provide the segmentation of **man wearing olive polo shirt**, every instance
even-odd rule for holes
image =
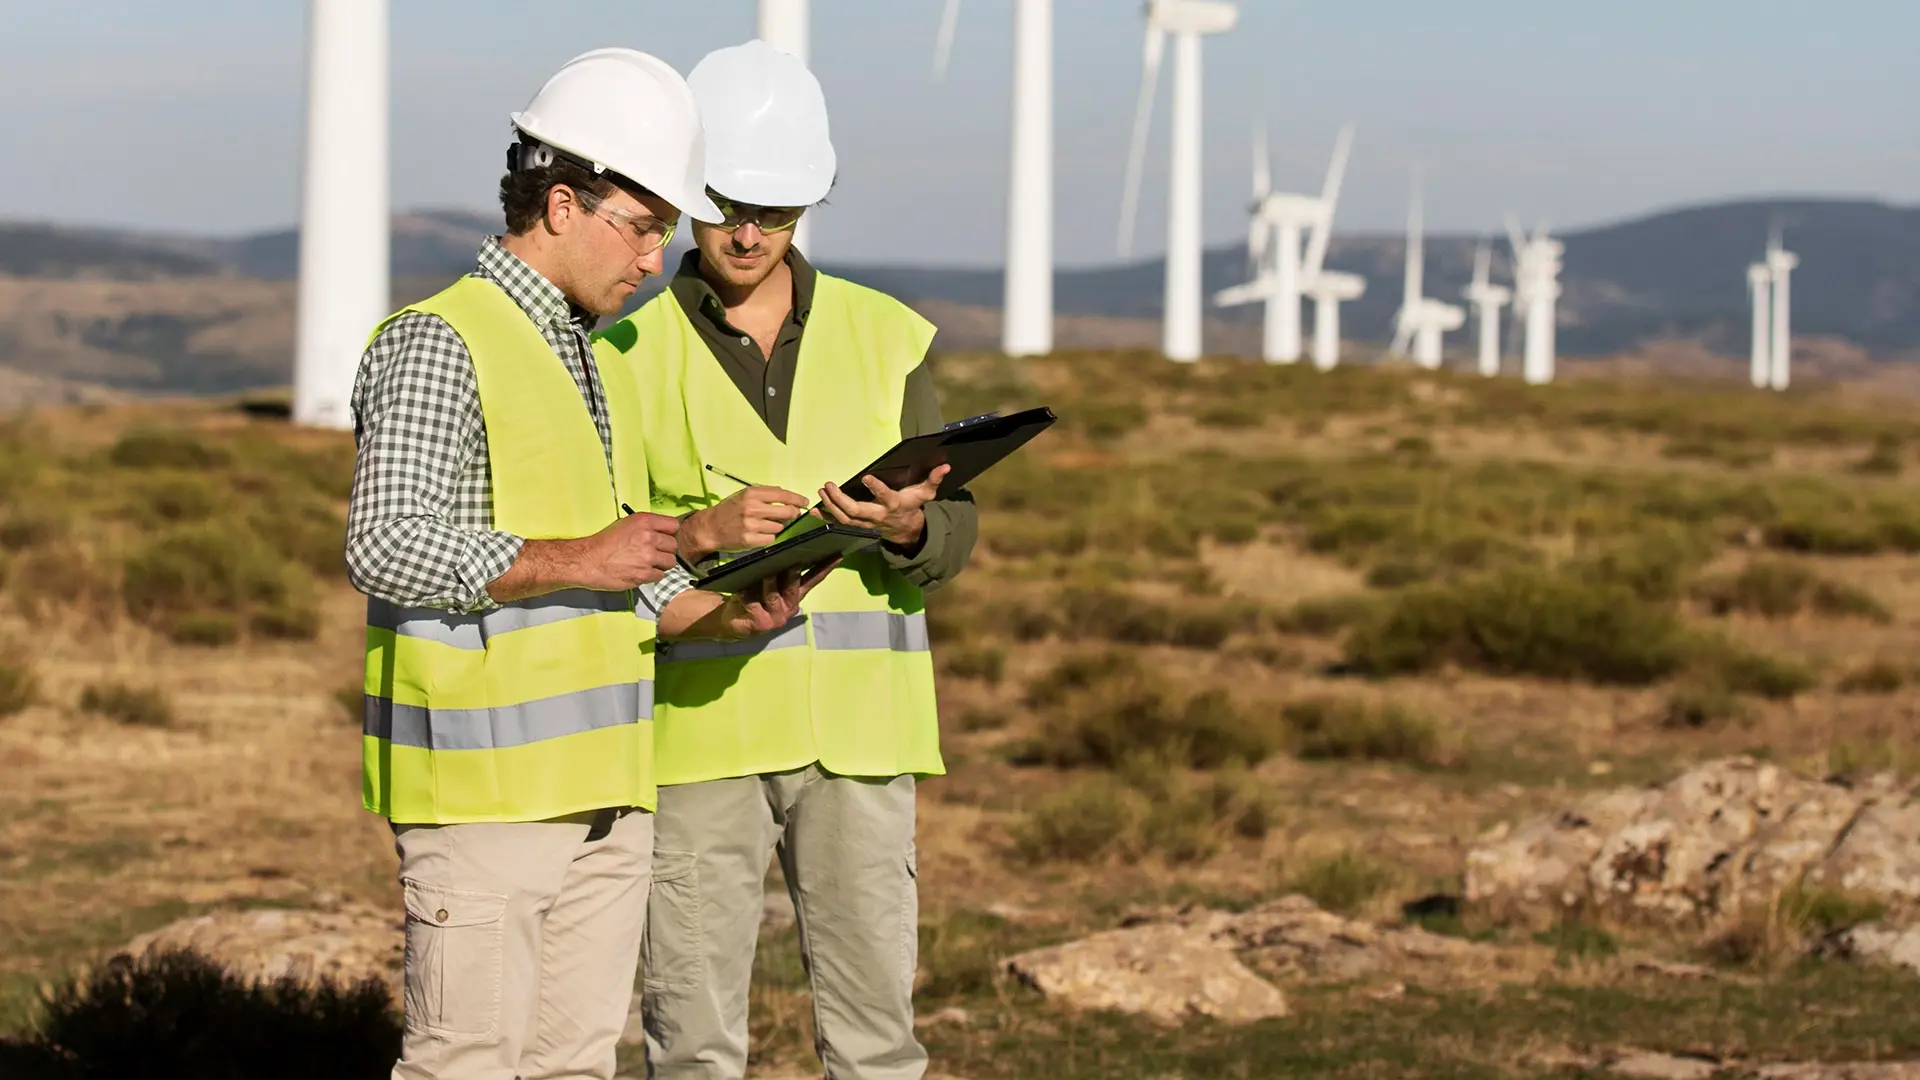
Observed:
[[[690,75],[708,136],[708,188],[725,221],[701,229],[668,290],[603,335],[603,344],[628,357],[640,387],[654,512],[682,517],[681,555],[693,560],[765,545],[817,501],[826,520],[875,528],[885,543],[849,557],[809,594],[800,616],[779,630],[734,642],[690,642],[662,648],[658,661],[655,744],[660,791],[643,997],[652,1076],[738,1080],[746,1066],[748,994],[768,856],[777,850],[798,919],[815,1005],[817,1044],[829,1075],[844,1080],[917,1080],[927,1063],[913,1030],[912,994],[918,922],[914,837],[916,777],[943,773],[922,594],[959,573],[977,537],[976,511],[965,491],[940,491],[945,469],[899,492],[868,479],[873,501],[856,501],[836,487],[903,437],[941,430],[942,418],[925,357],[934,327],[894,299],[815,270],[792,244],[793,226],[833,185],[835,162],[820,85],[798,60],[758,41],[712,53]],[[677,570],[659,588],[661,636],[671,636],[697,603]]]

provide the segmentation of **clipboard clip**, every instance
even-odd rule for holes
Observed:
[[[951,432],[982,423],[1000,419],[1000,413],[986,413],[948,423],[943,426],[943,432]]]

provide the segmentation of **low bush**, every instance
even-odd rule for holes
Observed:
[[[176,640],[199,644],[222,644],[237,637],[244,620],[257,620],[261,632],[312,636],[302,625],[312,604],[310,580],[301,568],[288,563],[249,530],[206,523],[179,527],[159,534],[126,559],[121,589],[128,613],[136,620],[160,630]]]
[[[1859,617],[1882,623],[1891,621],[1891,613],[1873,597],[1852,586],[1830,581],[1801,565],[1780,561],[1764,561],[1751,564],[1735,574],[1706,579],[1696,586],[1693,594],[1717,616],[1739,611],[1774,619],[1788,618],[1808,609],[1823,615]]]
[[[1272,753],[1277,739],[1272,727],[1242,714],[1225,691],[1217,688],[1184,698],[1132,666],[1110,668],[1111,674],[1079,689],[1068,686],[1082,671],[1070,661],[1030,690],[1029,699],[1058,699],[1046,711],[1039,736],[1015,749],[1013,760],[1020,764],[1044,764],[1060,768],[1093,767],[1114,768],[1133,756],[1149,755],[1198,769],[1216,768],[1233,761],[1256,763]]]
[[[1291,891],[1303,894],[1327,910],[1345,914],[1355,914],[1369,901],[1387,889],[1394,880],[1393,871],[1351,850],[1339,854],[1310,862],[1289,877],[1285,886]]]
[[[1362,592],[1310,598],[1300,601],[1287,611],[1277,614],[1273,620],[1276,628],[1286,632],[1322,637],[1336,635],[1367,620],[1376,610],[1377,599]]]
[[[1743,719],[1747,716],[1747,707],[1728,686],[1716,681],[1703,680],[1689,682],[1674,689],[1668,697],[1661,718],[1662,726],[1672,729],[1701,729]]]
[[[1447,764],[1437,723],[1397,703],[1374,704],[1355,698],[1322,696],[1303,699],[1287,705],[1281,712],[1292,750],[1300,759],[1382,761],[1428,767]]]
[[[96,1077],[237,1077],[270,1074],[280,1080],[334,1080],[387,1075],[400,1048],[401,1016],[384,983],[374,978],[348,986],[330,980],[253,982],[240,979],[206,958],[187,952],[159,952],[136,958],[121,957],[48,990],[35,1029],[23,1037],[0,1040],[0,1074],[40,1080],[85,1080]]]
[[[1906,686],[1913,673],[1911,666],[1880,659],[1870,662],[1846,674],[1837,684],[1837,689],[1843,693],[1858,694],[1878,694],[1895,692]]]
[[[157,688],[137,688],[119,683],[89,684],[83,691],[78,703],[81,709],[126,725],[148,727],[170,727],[176,722],[172,704],[165,693]]]
[[[196,470],[216,468],[227,464],[229,458],[224,450],[208,445],[188,432],[171,429],[142,428],[130,431],[123,435],[109,451],[109,461],[116,466],[126,468],[167,468]]]
[[[1673,609],[1646,601],[1625,585],[1519,567],[1471,582],[1411,589],[1385,600],[1379,613],[1349,634],[1345,648],[1346,664],[1363,675],[1382,676],[1417,673],[1452,664],[1497,675],[1517,675],[1631,685],[1652,683],[1676,670],[1687,658],[1687,638]]]
[[[1776,700],[1788,699],[1817,686],[1820,680],[1809,667],[1796,661],[1766,655],[1725,640],[1708,637],[1698,641],[1692,667],[1702,678],[1720,685],[1730,692],[1755,695]]]
[[[957,649],[940,654],[943,667],[947,673],[957,678],[982,680],[990,685],[998,685],[1004,676],[1005,654],[1002,649],[992,646],[977,646],[970,648]]]
[[[38,698],[38,681],[30,667],[18,663],[0,662],[0,716],[10,716],[25,710]]]
[[[1016,857],[1028,862],[1063,861],[1094,861],[1106,856],[1129,835],[1146,810],[1142,798],[1118,780],[1110,776],[1098,775],[1078,779],[1071,787],[1043,796],[1028,813],[1010,827]]]

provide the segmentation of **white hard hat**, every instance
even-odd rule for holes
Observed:
[[[727,199],[760,206],[811,206],[826,197],[836,175],[836,155],[830,140],[826,103],[818,81],[799,59],[759,39],[708,53],[690,73],[688,81],[698,101],[708,138],[707,185]]]
[[[512,125],[527,137],[586,162],[597,171],[615,172],[644,187],[698,221],[717,223],[724,219],[705,192],[706,142],[696,100],[684,79],[665,61],[627,48],[601,48],[573,58],[548,80],[524,110],[511,114]]]

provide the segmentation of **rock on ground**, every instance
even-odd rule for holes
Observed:
[[[1206,929],[1171,923],[1157,923],[1103,932],[1082,940],[1020,954],[1004,962],[1008,971],[1046,995],[1081,1008],[1118,1010],[1172,1025],[1197,1015],[1237,1023],[1288,1015],[1285,995],[1247,969],[1228,948],[1216,943]]]
[[[1165,909],[1136,916],[1120,928],[1065,945],[1031,951],[1005,961],[1007,969],[1048,996],[1082,1008],[1117,1009],[1173,1024],[1196,1015],[1240,1022],[1287,1015],[1285,995],[1264,977],[1291,982],[1414,976],[1434,980],[1508,966],[1509,951],[1411,928],[1385,928],[1332,914],[1297,894],[1237,914],[1195,908]],[[1406,992],[1404,982],[1392,981],[1379,992],[1383,998]]]
[[[1878,922],[1845,929],[1833,935],[1822,947],[1823,952],[1845,958],[1899,965],[1920,974],[1920,927],[1892,928]]]
[[[1502,908],[1539,911],[1583,907],[1677,923],[1710,924],[1767,901],[1796,881],[1878,897],[1897,907],[1920,907],[1920,796],[1885,776],[1857,784],[1801,778],[1773,765],[1742,757],[1706,763],[1663,785],[1602,793],[1552,814],[1498,830],[1467,856],[1465,894],[1468,901]]]
[[[1891,1062],[1893,1063],[1807,1064],[1779,1064],[1760,1067],[1750,1074],[1760,1080],[1920,1080],[1920,1062]]]
[[[199,953],[241,977],[274,981],[287,976],[306,983],[324,978],[350,984],[370,977],[386,982],[398,1002],[403,951],[403,922],[399,914],[354,908],[332,911],[272,909],[213,913],[184,919],[133,939],[119,951],[121,955],[138,956],[154,950],[186,949]]]
[[[1623,1076],[1656,1080],[1706,1080],[1720,1070],[1721,1066],[1717,1061],[1696,1057],[1687,1057],[1654,1052],[1631,1052],[1614,1061],[1609,1067],[1610,1071]]]

